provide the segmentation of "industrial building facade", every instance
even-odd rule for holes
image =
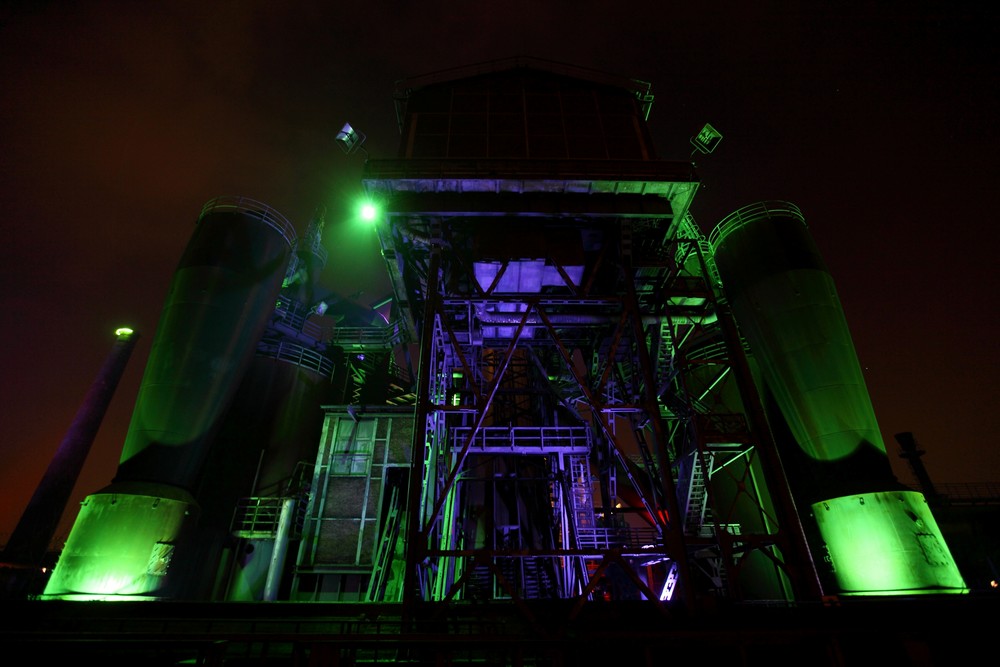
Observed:
[[[43,596],[47,600],[286,601],[399,605],[405,615],[433,603],[503,604],[532,618],[532,603],[557,601],[567,625],[592,604],[642,602],[665,609],[695,610],[721,603],[817,603],[830,597],[927,595],[968,592],[924,497],[894,479],[832,280],[810,238],[804,214],[791,202],[763,201],[741,207],[706,234],[689,212],[700,183],[690,160],[660,160],[646,126],[653,97],[645,82],[517,58],[401,82],[396,98],[401,138],[397,157],[365,160],[364,179],[393,292],[391,299],[361,310],[321,287],[323,215],[318,214],[301,238],[281,215],[257,201],[226,197],[208,203],[171,286],[115,481],[87,499]]]

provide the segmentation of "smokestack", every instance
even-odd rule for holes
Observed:
[[[917,448],[917,444],[913,432],[902,432],[894,435],[902,451],[899,456],[907,461],[922,491],[929,502],[933,502],[937,499],[938,495],[927,471],[920,459],[926,452]]]
[[[139,336],[130,329],[119,329],[112,349],[86,395],[76,415],[9,540],[3,553],[4,562],[22,565],[36,565],[42,562],[50,543],[56,532],[67,503],[91,448],[92,444]]]

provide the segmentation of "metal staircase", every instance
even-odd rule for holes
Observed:
[[[390,504],[376,553],[373,571],[369,583],[366,600],[374,602],[384,601],[385,594],[391,571],[391,567],[399,536],[400,524],[400,514],[399,487],[394,487],[390,500]]]
[[[706,472],[703,465],[701,456],[695,451],[692,455],[692,467],[686,490],[686,497],[684,517],[684,531],[686,535],[710,536],[713,532],[711,526],[706,526],[705,522],[709,512]],[[707,464],[710,468],[714,460],[714,454],[707,451],[704,455]]]
[[[567,457],[570,474],[570,507],[577,535],[595,528],[592,480],[589,461],[586,456],[575,455]]]

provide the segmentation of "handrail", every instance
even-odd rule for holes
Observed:
[[[777,200],[759,202],[742,207],[724,218],[709,234],[708,240],[714,254],[719,244],[731,233],[744,226],[775,214],[795,218],[805,225],[805,218],[798,206],[789,202]]]
[[[567,192],[588,193],[596,187],[613,190],[616,183],[649,182],[663,187],[665,181],[685,183],[698,181],[690,162],[678,160],[619,160],[613,161],[593,159],[468,158],[460,159],[434,158],[409,159],[403,158],[381,158],[372,160],[365,164],[364,180],[369,182],[388,180],[397,181],[396,188],[406,189],[405,182],[414,181],[439,180],[450,188],[456,187],[455,180],[465,178],[495,181],[501,189],[511,189],[511,185],[538,181],[537,188],[551,191],[556,183],[563,183]],[[409,189],[418,187],[410,184]]]
[[[591,449],[591,431],[587,427],[570,426],[526,427],[488,427],[484,426],[477,431],[469,450],[481,453],[535,454],[556,452],[573,453],[588,453]],[[454,443],[459,446],[465,443],[472,428],[464,426],[456,426],[451,429],[451,436]]]
[[[279,232],[290,246],[294,248],[297,241],[297,233],[293,225],[281,214],[266,204],[242,196],[220,196],[209,201],[204,205],[199,216],[199,221],[209,213],[223,211],[245,213],[258,218],[273,229]]]
[[[309,251],[313,253],[318,259],[320,267],[324,267],[328,263],[329,252],[325,247],[320,240],[313,240],[308,244]]]
[[[679,263],[688,250],[687,245],[688,241],[694,241],[697,245],[713,285],[720,286],[722,282],[714,257],[714,247],[711,241],[704,234],[695,221],[691,213],[687,212],[678,226],[678,241],[676,258]]]
[[[934,489],[940,495],[952,501],[959,502],[963,501],[975,504],[1000,504],[1000,483],[994,482],[978,482],[974,483],[953,483],[935,484]]]
[[[279,295],[276,304],[275,311],[276,315],[285,326],[293,330],[304,334],[318,341],[325,340],[331,327],[323,327],[310,319],[311,311],[307,310],[302,303],[285,295]]]
[[[368,346],[389,349],[406,342],[405,329],[398,321],[391,325],[383,327],[336,327],[331,333],[328,342],[335,345],[361,347]]]
[[[265,339],[260,341],[257,346],[257,355],[268,357],[294,364],[307,369],[315,371],[328,378],[332,376],[334,368],[334,364],[332,360],[312,350],[298,344],[286,341],[274,341]]]

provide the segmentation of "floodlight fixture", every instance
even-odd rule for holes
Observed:
[[[353,128],[349,123],[345,123],[336,136],[335,139],[345,153],[349,155],[359,150],[364,152],[367,160],[368,154],[364,146],[367,136],[363,133]]]
[[[707,122],[698,134],[690,139],[691,144],[695,149],[704,154],[708,154],[713,152],[722,138],[722,134]]]
[[[370,222],[375,220],[377,216],[377,207],[370,202],[365,202],[361,207],[360,211],[362,220]]]

